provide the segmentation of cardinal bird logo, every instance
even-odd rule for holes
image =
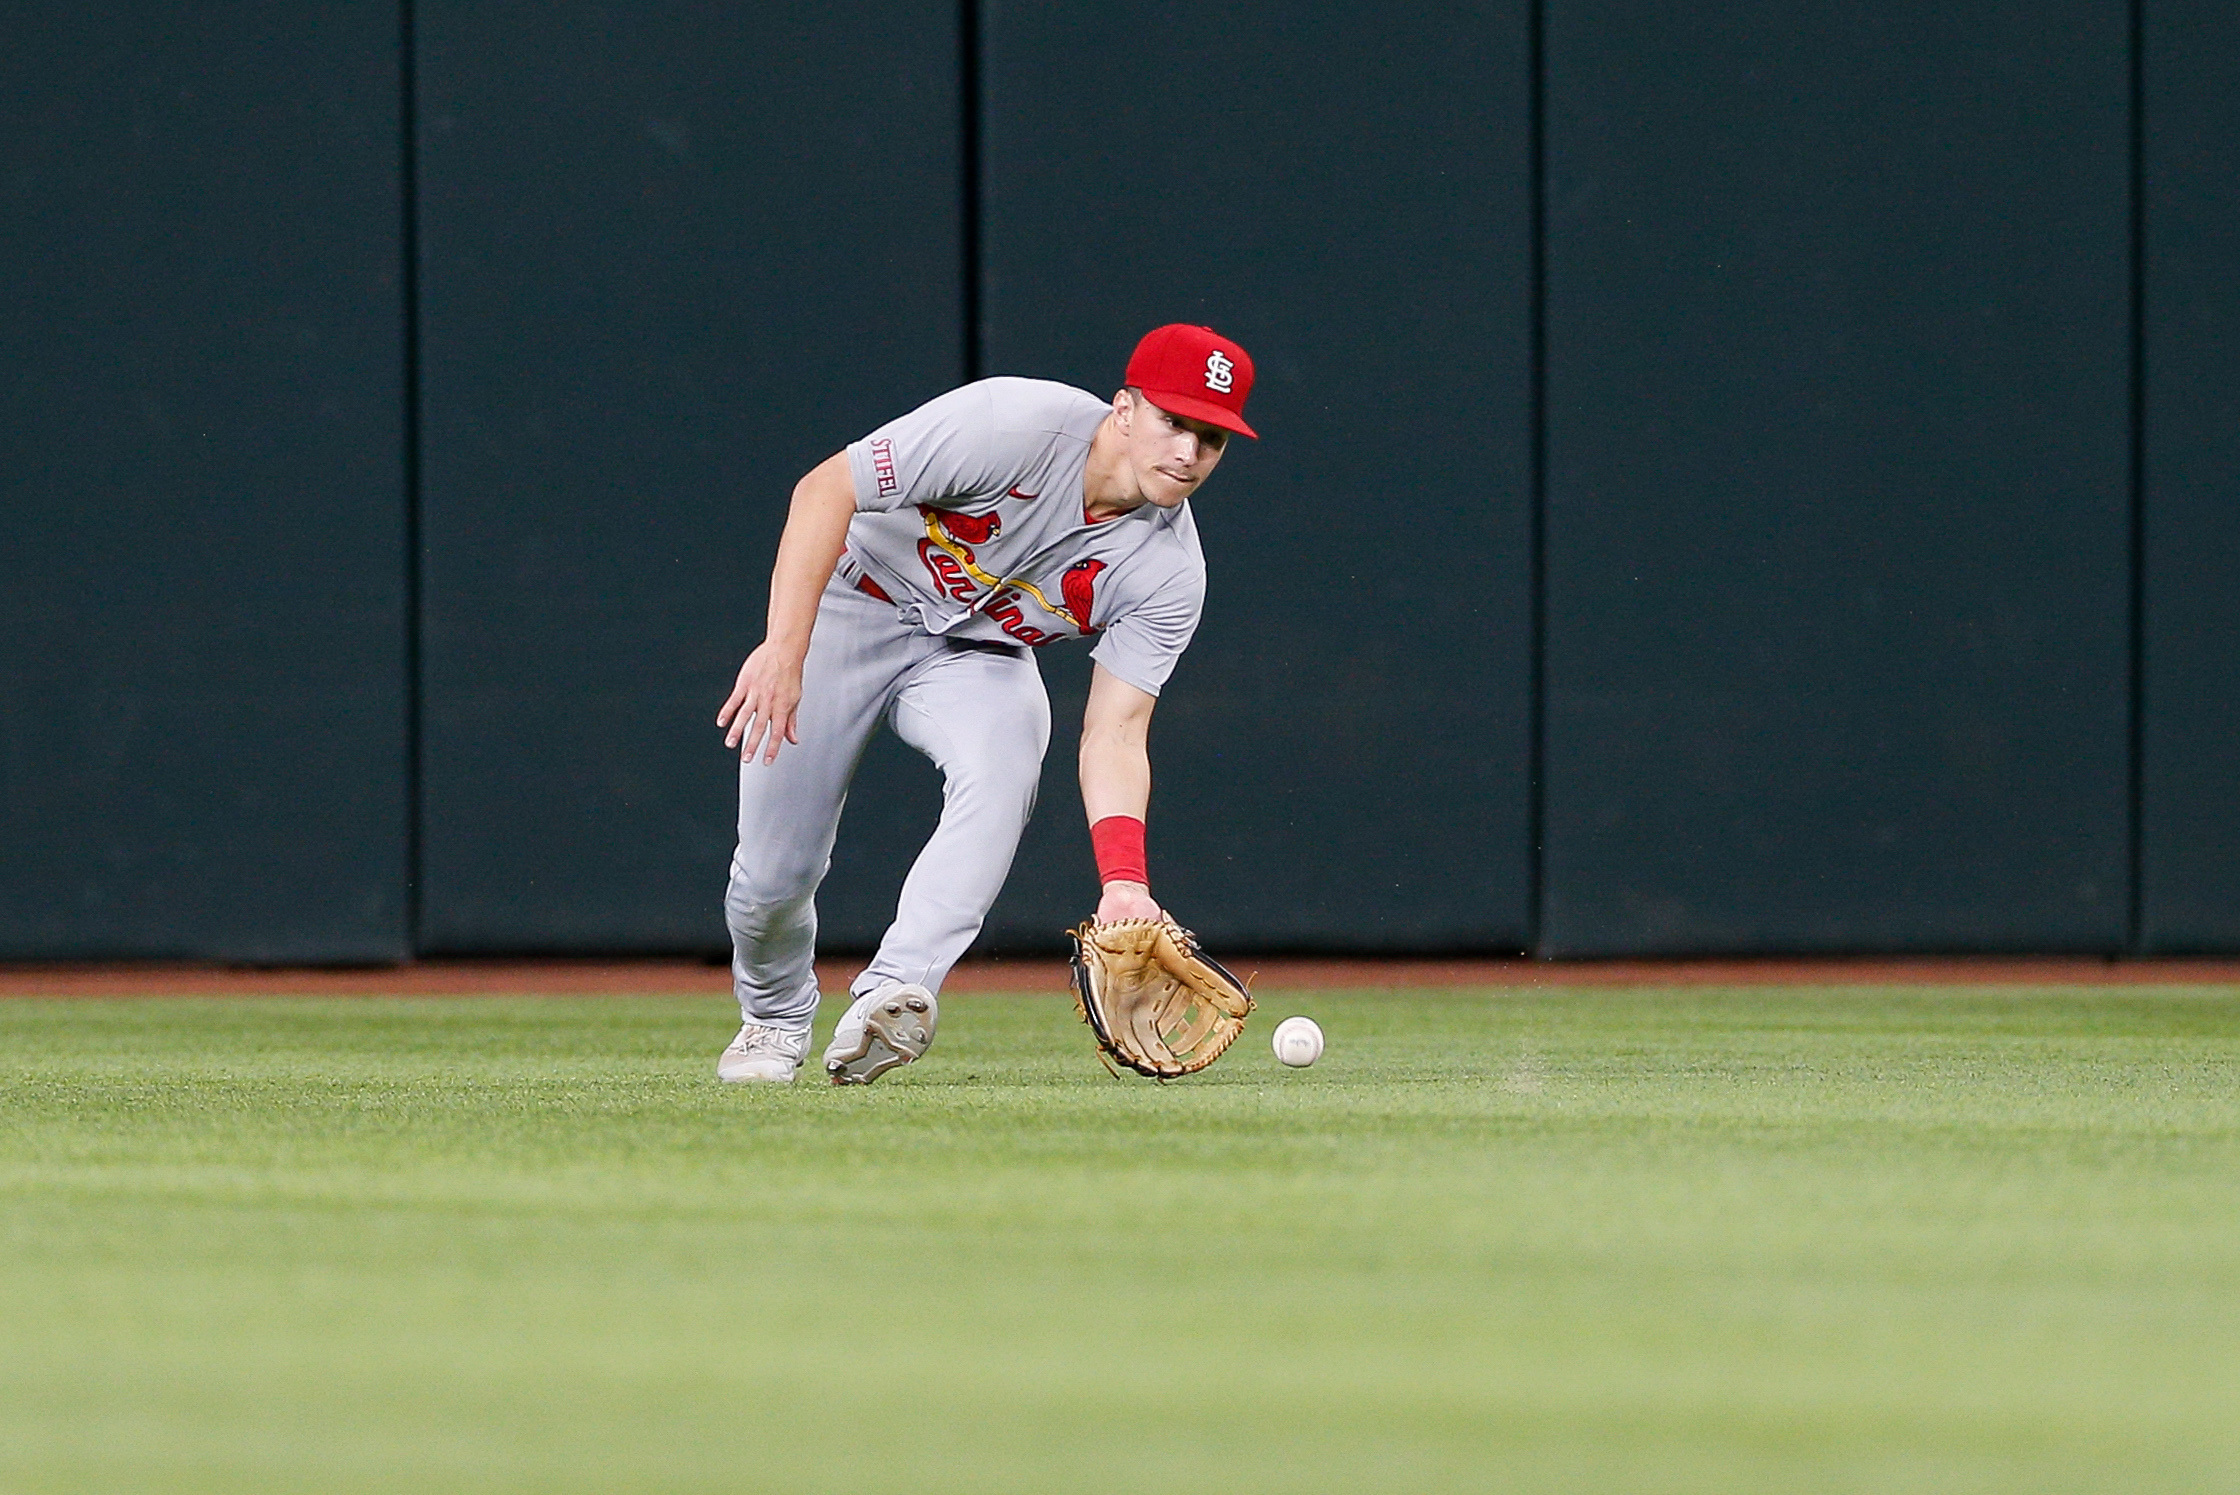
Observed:
[[[1002,522],[1000,515],[993,513],[977,516],[939,510],[938,521],[953,539],[967,545],[981,545],[990,542],[1000,533]]]
[[[1089,622],[1094,604],[1094,590],[1096,579],[1108,564],[1101,560],[1090,559],[1077,562],[1062,574],[1061,591],[1066,612],[1085,635],[1096,631]]]

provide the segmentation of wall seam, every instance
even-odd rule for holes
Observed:
[[[405,912],[407,949],[414,956],[420,951],[422,924],[422,846],[421,511],[421,454],[416,46],[414,0],[399,0],[400,201],[402,350],[405,625]]]
[[[962,339],[961,350],[966,382],[983,378],[981,312],[981,85],[980,6],[977,0],[958,0],[960,246]]]
[[[2129,863],[2126,950],[2142,954],[2145,940],[2145,869],[2146,573],[2146,224],[2144,0],[2129,0],[2129,225],[2129,483],[2128,746],[2127,818]]]
[[[1547,499],[1545,125],[1545,0],[1527,0],[1529,264],[1528,353],[1529,456],[1528,460],[1530,637],[1529,644],[1528,764],[1526,953],[1544,957],[1546,745],[1546,508]]]

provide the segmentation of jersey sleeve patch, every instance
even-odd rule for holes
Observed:
[[[848,453],[859,512],[887,512],[1003,488],[1011,482],[1015,456],[995,431],[988,389],[975,383],[949,391],[851,444]]]

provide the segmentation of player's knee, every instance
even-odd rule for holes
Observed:
[[[1032,809],[1039,787],[1042,761],[1040,753],[1013,752],[980,754],[968,762],[952,766],[946,774],[945,803],[1024,818]]]
[[[744,856],[735,858],[725,904],[735,928],[744,920],[752,922],[779,915],[813,897],[828,864],[827,858],[761,854],[750,859]]]
[[[970,756],[974,764],[983,765],[989,773],[1009,778],[1020,775],[1037,779],[1050,737],[1050,718],[1047,702],[1038,691],[1034,695],[991,704],[981,721],[976,750]]]

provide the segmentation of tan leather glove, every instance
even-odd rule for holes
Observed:
[[[1237,1037],[1254,1005],[1243,983],[1199,950],[1195,937],[1166,917],[1104,923],[1086,922],[1069,932],[1074,942],[1073,971],[1077,1010],[1091,1029],[1108,1068],[1119,1066],[1162,1080],[1197,1072],[1215,1061]]]

